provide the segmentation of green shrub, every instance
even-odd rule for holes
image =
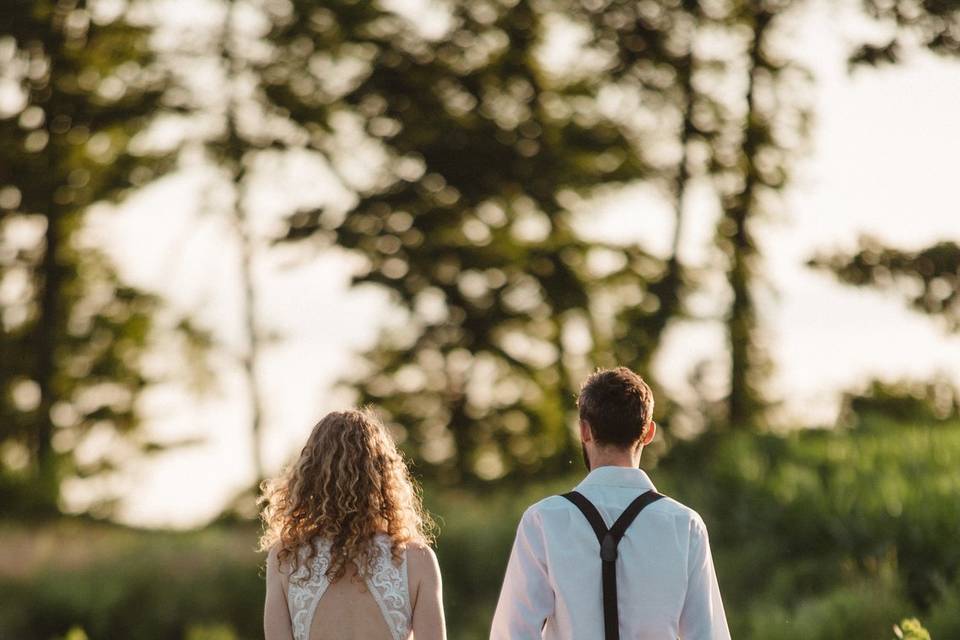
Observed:
[[[960,473],[960,424],[925,427],[803,431],[786,437],[734,434],[713,440],[712,446],[680,447],[666,460],[660,473],[669,483],[668,492],[698,509],[707,521],[726,596],[735,611],[749,608],[757,593],[778,594],[779,599],[823,593],[843,582],[870,574],[879,564],[894,562],[905,595],[916,608],[927,609],[937,597],[939,585],[955,583],[960,572],[960,546],[945,543],[960,536]],[[699,469],[699,474],[684,473],[685,469]]]
[[[81,527],[94,547],[100,546],[96,538],[106,535],[117,550],[110,552],[95,552],[79,566],[65,569],[55,560],[40,567],[27,577],[3,579],[0,585],[0,637],[22,640],[46,640],[61,636],[74,626],[81,626],[91,640],[122,638],[126,640],[156,640],[187,637],[192,628],[208,629],[217,624],[231,626],[237,639],[262,637],[263,582],[259,575],[260,557],[252,551],[256,532],[251,526],[232,531],[216,529],[187,534],[111,532],[100,526]],[[71,534],[78,528],[70,524]]]
[[[942,585],[939,591],[938,597],[928,611],[924,615],[924,621],[934,639],[947,639],[960,638],[960,580],[954,583]]]
[[[753,607],[747,632],[741,636],[768,640],[849,640],[853,638],[886,638],[891,627],[889,619],[890,612],[909,609],[909,605],[898,589],[893,576],[878,576],[873,579],[864,580],[819,594],[797,600],[793,606],[787,607],[771,603],[761,607]]]

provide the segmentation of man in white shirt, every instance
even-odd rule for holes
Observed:
[[[652,419],[653,397],[650,388],[635,372],[622,368],[597,371],[586,380],[579,395],[580,435],[589,475],[574,490],[583,497],[551,496],[531,506],[521,518],[491,629],[490,640],[600,640],[612,637],[633,640],[729,640],[729,634],[705,526],[698,513],[673,500],[659,496],[647,474],[638,468],[643,447],[653,440],[656,426]],[[641,510],[620,538],[607,562],[601,560],[602,531],[611,527],[636,499],[638,503],[631,511]],[[600,517],[591,522],[573,500],[591,502]],[[612,567],[609,584],[603,585],[602,574]],[[617,596],[608,601],[605,613],[604,589]],[[612,617],[612,631],[604,622]]]

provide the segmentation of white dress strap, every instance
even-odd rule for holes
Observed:
[[[377,550],[373,573],[367,577],[367,584],[379,606],[394,640],[407,640],[412,629],[412,615],[409,592],[406,551],[402,554],[399,568],[393,561],[391,542],[388,536],[381,534],[376,537],[374,543]]]
[[[374,560],[371,574],[366,577],[366,584],[379,607],[393,640],[408,640],[412,630],[412,614],[409,592],[406,552],[402,554],[401,564],[397,566],[393,561],[390,538],[384,534],[379,534],[373,540]],[[294,640],[309,640],[309,634],[318,604],[330,584],[325,574],[330,564],[330,542],[318,540],[315,544],[316,555],[306,564],[309,547],[302,548],[300,552],[301,566],[290,577],[288,592],[288,604]],[[309,580],[304,580],[308,573],[308,564],[311,570]]]
[[[316,553],[310,561],[306,562],[309,548],[305,546],[299,552],[301,562],[298,570],[290,576],[288,594],[288,604],[292,626],[294,640],[309,640],[310,629],[317,605],[330,584],[326,574],[330,562],[329,545],[326,541],[317,540],[314,544]]]

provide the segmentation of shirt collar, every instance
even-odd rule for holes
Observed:
[[[642,469],[614,466],[601,466],[591,471],[577,487],[597,486],[620,487],[647,490],[657,490],[648,476]]]

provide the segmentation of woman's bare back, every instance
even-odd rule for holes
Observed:
[[[349,564],[344,576],[330,583],[323,577],[324,563],[323,549],[314,564],[315,576],[304,583],[297,581],[297,573],[281,567],[273,551],[267,558],[267,599],[265,613],[265,633],[268,640],[408,640],[412,633],[416,640],[444,640],[445,634],[440,578],[435,555],[426,545],[410,544],[404,552],[403,561],[399,566],[394,563],[388,546],[384,546],[377,570],[365,579],[359,575],[355,565]]]
[[[394,640],[385,621],[379,605],[367,586],[366,581],[358,574],[354,565],[350,565],[345,575],[329,585],[320,600],[310,627],[309,640]]]

